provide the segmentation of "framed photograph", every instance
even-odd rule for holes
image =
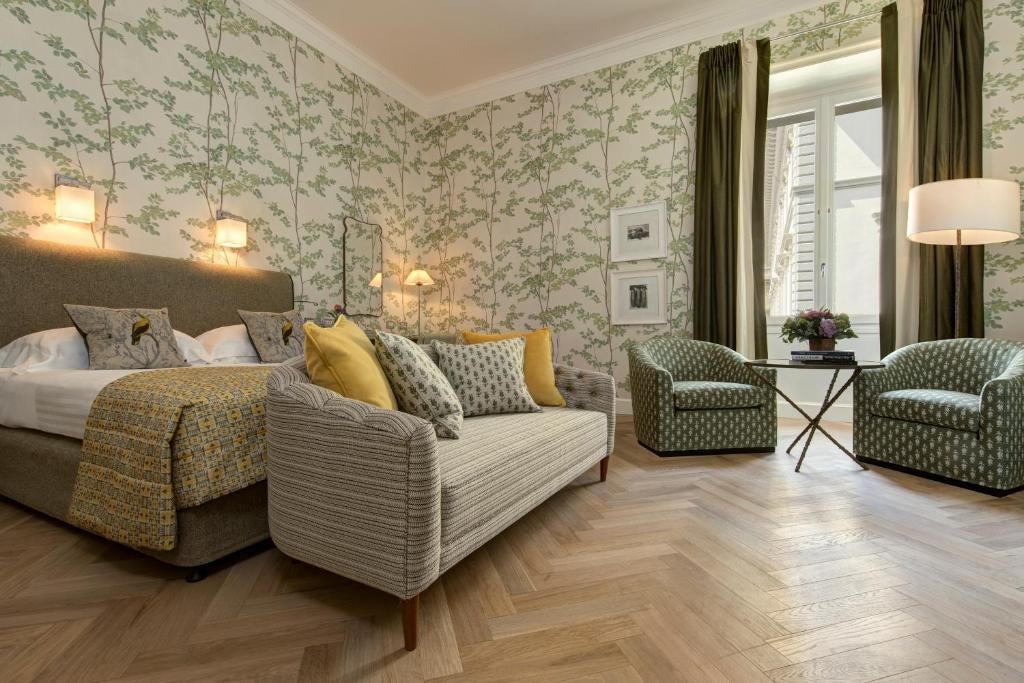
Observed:
[[[610,274],[612,323],[616,325],[649,325],[666,323],[667,280],[663,269],[637,271],[618,271]]]
[[[611,234],[611,260],[614,262],[642,260],[668,257],[666,207],[664,201],[659,201],[639,206],[612,209],[610,216]]]

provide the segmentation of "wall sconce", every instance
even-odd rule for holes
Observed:
[[[218,209],[216,216],[215,246],[219,247],[241,249],[247,247],[247,221],[240,217]]]
[[[90,224],[95,222],[95,194],[89,183],[61,174],[55,174],[54,185],[55,216],[58,221]]]
[[[377,272],[374,276],[369,283],[369,286],[375,288],[382,288],[382,272]]]

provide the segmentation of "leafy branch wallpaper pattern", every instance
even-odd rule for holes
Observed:
[[[701,50],[741,36],[779,36],[881,8],[883,0],[845,0],[718,36],[443,116],[426,120],[234,0],[0,0],[5,15],[0,33],[0,233],[230,263],[235,257],[213,249],[213,219],[219,208],[250,219],[250,244],[239,263],[289,271],[305,315],[316,316],[340,300],[342,217],[352,215],[384,225],[386,316],[381,325],[396,330],[416,329],[416,290],[400,284],[411,268],[424,267],[438,284],[424,291],[424,329],[433,333],[551,326],[559,360],[614,373],[625,391],[627,344],[667,330],[689,333],[696,69]],[[611,272],[636,266],[610,262],[609,209],[661,199],[667,203],[670,231],[668,325],[612,326],[609,296]],[[987,3],[987,173],[1024,178],[1024,163],[1015,153],[1024,142],[1024,0]],[[1024,251],[1019,243],[989,250],[987,316],[993,336],[1024,336]],[[97,190],[97,221],[93,227],[57,224],[51,215],[53,172],[89,179]],[[867,18],[774,43],[774,59],[789,59],[877,37],[877,19]]]

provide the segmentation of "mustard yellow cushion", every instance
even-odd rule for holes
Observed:
[[[340,318],[333,328],[322,328],[311,322],[306,322],[303,327],[305,334],[304,353],[308,372],[313,383],[336,392],[343,396],[383,408],[397,410],[397,404],[385,374],[377,359],[373,346],[366,334],[357,326],[344,318]]]
[[[528,332],[515,332],[491,334],[486,333],[462,332],[463,340],[468,344],[491,342],[520,337],[525,340],[524,372],[526,384],[531,396],[536,403],[543,406],[566,406],[565,400],[556,387],[554,373],[551,334],[547,327]]]

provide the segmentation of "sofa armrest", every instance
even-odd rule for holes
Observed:
[[[272,539],[285,554],[405,599],[417,595],[438,577],[440,554],[440,484],[435,433],[429,422],[400,412],[382,409],[351,399],[310,383],[301,368],[286,364],[274,370],[268,383],[267,416],[269,519]]]
[[[1002,374],[986,383],[981,390],[981,412],[983,433],[1000,433],[1004,438],[1004,447],[1010,447],[1015,444],[1016,452],[1022,452],[1024,443],[1024,353],[1019,353]]]
[[[610,455],[614,449],[616,417],[616,390],[614,378],[610,375],[594,371],[577,369],[570,366],[556,364],[554,368],[556,387],[564,398],[568,407],[602,412],[606,415],[608,431],[607,442],[607,454]]]

